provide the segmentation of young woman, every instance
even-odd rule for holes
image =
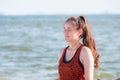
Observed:
[[[80,17],[71,17],[66,20],[64,27],[64,33],[65,41],[69,43],[69,46],[68,46],[62,50],[60,55],[59,58],[58,73],[59,71],[59,79],[57,80],[93,80],[93,78],[94,66],[97,70],[99,67],[99,57],[96,47],[95,41],[92,36],[91,33],[90,28],[86,20],[83,16],[78,16]],[[80,39],[82,40],[82,43],[79,42],[81,42]]]

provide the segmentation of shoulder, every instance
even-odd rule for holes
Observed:
[[[91,54],[91,51],[88,47],[84,46],[83,46],[81,50],[81,52],[83,55],[87,55]]]
[[[81,51],[81,55],[80,58],[82,62],[89,61],[93,61],[93,56],[91,51],[88,47],[84,46],[83,46]]]

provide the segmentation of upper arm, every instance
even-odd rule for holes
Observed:
[[[93,76],[94,66],[94,61],[92,53],[90,49],[86,47],[83,47],[81,51],[81,54],[80,59],[82,62],[84,66],[84,72],[85,80],[93,80]]]

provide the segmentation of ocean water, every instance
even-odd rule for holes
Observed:
[[[72,15],[36,15],[16,16],[7,16],[1,15],[0,18],[0,80],[53,80],[57,79],[58,75],[57,67],[58,65],[58,59],[59,53],[61,49],[67,46],[67,44],[64,40],[63,33],[63,28],[65,20]],[[115,79],[120,77],[120,15],[85,15],[89,23],[94,37],[97,43],[98,50],[100,55],[100,70],[95,70],[94,79],[95,80],[99,78],[102,80],[115,80]]]

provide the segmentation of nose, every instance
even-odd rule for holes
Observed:
[[[66,30],[64,30],[64,34],[65,36],[68,35],[68,31]]]

